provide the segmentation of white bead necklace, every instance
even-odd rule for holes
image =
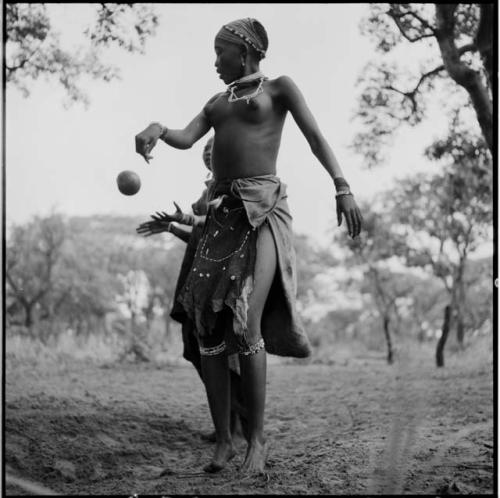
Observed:
[[[235,102],[241,100],[246,100],[246,103],[249,104],[250,100],[254,98],[261,93],[263,93],[263,82],[268,79],[261,71],[258,71],[234,81],[228,85],[227,91],[229,92],[228,102]],[[255,91],[250,94],[241,96],[239,97],[234,94],[235,90],[238,90],[238,86],[245,83],[248,83],[259,80],[259,84]]]

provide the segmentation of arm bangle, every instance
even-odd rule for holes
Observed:
[[[350,187],[347,181],[342,177],[335,177],[334,180],[335,187],[337,191],[336,196],[337,197],[344,195],[353,195],[350,189]]]
[[[349,187],[343,187],[345,188],[341,188],[337,191],[336,196],[337,197],[345,195],[353,195]]]

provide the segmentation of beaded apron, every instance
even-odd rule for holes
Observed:
[[[210,207],[199,244],[191,268],[178,297],[178,301],[195,325],[197,333],[201,336],[210,335],[214,330],[218,313],[226,307],[233,312],[233,330],[226,332],[225,340],[228,354],[248,347],[255,342],[255,338],[248,337],[247,319],[248,307],[248,298],[253,288],[253,274],[255,265],[258,230],[262,223],[268,223],[274,238],[278,257],[277,274],[266,303],[262,320],[262,333],[266,350],[270,353],[284,356],[305,357],[310,354],[310,348],[295,307],[296,285],[295,254],[292,242],[291,218],[286,200],[286,188],[275,175],[264,175],[256,177],[244,178],[214,183],[209,186],[209,200],[226,195],[218,207]]]
[[[196,331],[194,323],[189,318],[177,298],[190,272],[199,242],[203,234],[203,227],[199,226],[194,226],[187,244],[177,282],[174,297],[174,304],[171,311],[170,316],[182,325],[183,351],[183,357],[193,364],[202,378],[201,363],[199,345],[196,336]],[[192,204],[192,210],[195,215],[206,215],[208,208],[208,190],[205,189],[198,200]],[[238,376],[240,372],[238,355],[229,355],[229,367]],[[213,182],[210,180],[204,183],[208,186]]]

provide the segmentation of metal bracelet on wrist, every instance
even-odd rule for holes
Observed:
[[[345,188],[342,188],[338,190],[336,194],[336,198],[341,196],[348,195],[353,195],[349,187]]]

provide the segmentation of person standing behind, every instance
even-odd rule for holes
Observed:
[[[176,207],[176,213],[169,215],[163,212],[150,216],[153,220],[142,223],[136,230],[139,234],[146,236],[167,232],[171,233],[187,244],[178,278],[174,295],[174,304],[169,316],[181,324],[183,344],[183,357],[193,364],[203,382],[203,377],[201,369],[201,358],[194,323],[185,312],[182,306],[177,302],[177,298],[191,267],[203,229],[203,225],[208,209],[207,188],[205,188],[200,197],[192,206],[193,215],[187,215],[181,211],[178,205],[174,203]],[[241,381],[238,355],[234,354],[229,359],[231,383],[231,433],[233,437],[242,436],[247,437],[247,422],[242,398]],[[207,142],[204,148],[202,157],[205,165],[211,174],[211,157],[213,142],[213,136]],[[208,441],[215,442],[215,432],[202,437]],[[187,230],[177,226],[175,222],[191,226],[192,230]],[[210,185],[212,180],[207,180],[205,185]]]

